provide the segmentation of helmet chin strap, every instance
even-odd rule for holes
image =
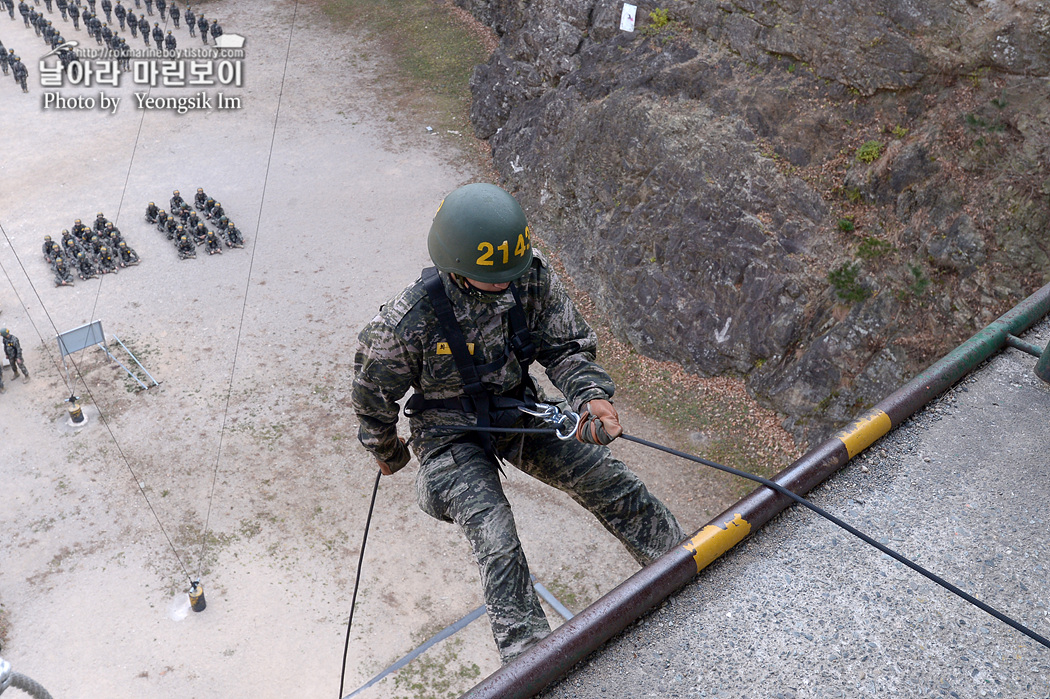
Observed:
[[[509,288],[501,290],[483,290],[478,288],[471,284],[467,278],[455,273],[450,273],[450,275],[456,285],[467,294],[473,297],[483,299],[494,299],[507,292]]]

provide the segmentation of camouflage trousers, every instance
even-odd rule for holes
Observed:
[[[529,569],[519,540],[511,508],[505,496],[495,463],[477,443],[459,442],[428,456],[420,466],[416,482],[418,504],[424,512],[442,521],[455,522],[467,537],[480,569],[487,611],[494,637],[504,665],[551,631],[530,578]],[[685,535],[674,516],[621,461],[613,458],[608,448],[561,440],[549,435],[513,435],[495,441],[501,456],[526,474],[565,492],[591,512],[619,540],[642,566],[681,542]]]

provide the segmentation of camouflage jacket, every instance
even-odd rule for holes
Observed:
[[[430,400],[463,396],[463,383],[421,280],[417,280],[381,308],[380,312],[359,334],[351,401],[360,422],[359,437],[362,444],[380,460],[390,460],[397,452],[398,401],[412,388]],[[538,253],[529,271],[516,281],[533,341],[537,348],[536,361],[574,409],[590,399],[612,397],[614,387],[609,375],[595,363],[596,336],[571,301],[560,281]],[[440,276],[476,364],[486,364],[509,352],[509,310],[515,303],[510,291],[487,298],[474,297],[458,287],[444,272]],[[435,425],[474,424],[476,416],[455,410],[431,409],[411,416],[412,449],[421,462],[435,450],[460,438],[457,434],[437,433],[427,429]],[[495,394],[510,394],[523,380],[522,368],[512,352],[501,368],[481,377],[484,384]]]

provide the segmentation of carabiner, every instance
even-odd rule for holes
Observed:
[[[554,405],[542,403],[536,403],[534,409],[527,406],[518,406],[519,410],[525,413],[541,419],[552,426],[558,439],[564,441],[570,439],[575,435],[580,419],[578,414],[570,410],[563,411]]]

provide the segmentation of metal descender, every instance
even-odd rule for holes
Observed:
[[[580,420],[580,415],[568,409],[564,410],[555,405],[543,403],[536,403],[531,406],[518,406],[519,411],[541,419],[553,427],[558,439],[565,441],[574,437]]]

